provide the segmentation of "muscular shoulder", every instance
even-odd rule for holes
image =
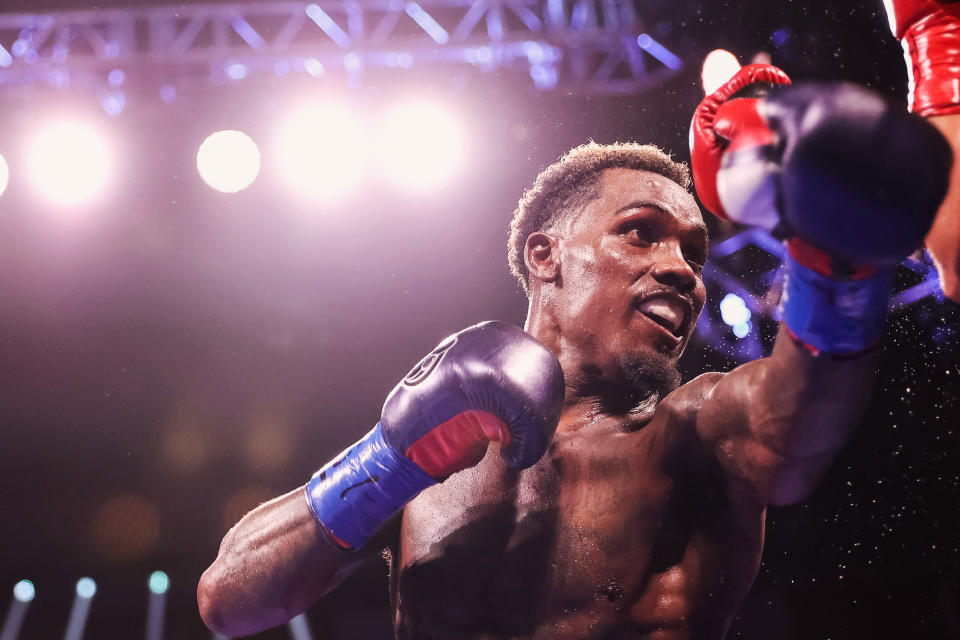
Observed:
[[[707,372],[680,386],[664,398],[658,410],[662,409],[675,414],[676,418],[686,420],[695,420],[696,416],[703,404],[714,388],[726,374],[721,372]]]
[[[686,457],[690,455],[702,456],[703,452],[697,433],[696,425],[699,412],[715,387],[726,374],[721,372],[710,372],[701,375],[682,385],[666,396],[660,403],[650,423],[652,429],[661,430],[665,445],[665,463],[676,461],[678,457]]]

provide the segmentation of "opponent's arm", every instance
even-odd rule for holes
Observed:
[[[705,206],[719,216],[784,229],[788,236],[781,327],[772,355],[732,370],[715,385],[697,417],[697,431],[727,471],[763,503],[786,504],[800,500],[812,490],[864,407],[873,381],[874,349],[882,334],[888,295],[896,262],[920,245],[945,192],[950,162],[950,151],[935,129],[865,89],[850,84],[812,84],[786,87],[788,78],[770,65],[750,65],[701,103],[694,118],[691,140],[695,184]],[[750,94],[759,88],[770,93],[760,98]]]
[[[960,3],[937,0],[884,0],[892,32],[903,46],[909,82],[908,103],[911,111],[929,119],[951,144],[955,158],[960,158]],[[925,243],[937,266],[944,294],[960,303],[960,163],[955,161],[948,193],[926,238]]]
[[[229,531],[212,566],[205,572],[197,589],[201,615],[208,626],[229,636],[246,635],[285,622],[331,590],[390,537],[396,538],[398,510],[425,488],[481,461],[490,442],[499,441],[505,465],[518,470],[534,464],[546,450],[558,422],[564,387],[562,371],[555,356],[519,327],[490,321],[451,336],[425,357],[386,398],[380,421],[371,432],[318,471],[305,486],[253,510]]]

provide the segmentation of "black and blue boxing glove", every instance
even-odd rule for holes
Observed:
[[[697,107],[691,129],[691,152],[695,187],[705,207],[721,218],[783,230],[788,237],[784,290],[781,300],[782,318],[793,336],[815,353],[852,354],[872,348],[881,336],[895,264],[920,246],[946,193],[953,153],[936,128],[869,90],[849,83],[808,83],[794,86],[782,71],[770,65],[747,65]]]
[[[454,473],[479,463],[491,442],[501,443],[501,455],[508,468],[519,469],[531,466],[546,452],[558,423],[564,392],[563,374],[556,356],[519,327],[500,322],[486,322],[466,329],[443,340],[387,396],[379,423],[363,438],[318,471],[306,485],[306,500],[316,519],[342,548],[361,548],[386,519],[424,489]]]

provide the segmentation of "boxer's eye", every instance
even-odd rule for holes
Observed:
[[[644,246],[651,244],[656,240],[656,233],[652,226],[646,222],[641,220],[636,220],[625,223],[621,229],[633,243]]]
[[[684,251],[687,262],[696,273],[701,273],[705,262],[705,257],[701,251],[695,250]]]

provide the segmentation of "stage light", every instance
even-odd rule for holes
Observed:
[[[47,199],[55,203],[65,205],[81,205],[91,201],[105,189],[112,166],[111,154],[103,138],[91,127],[79,122],[63,120],[49,125],[37,134],[28,150],[27,167],[35,188]]]
[[[707,54],[704,60],[701,73],[702,86],[706,94],[711,94],[726,82],[740,69],[740,65],[735,55],[725,49],[716,49]]]
[[[76,584],[76,593],[78,597],[86,599],[92,598],[96,593],[97,588],[94,579],[87,577],[81,577]]]
[[[314,201],[334,201],[343,197],[357,185],[363,175],[368,152],[365,134],[359,119],[344,106],[328,102],[312,104],[301,108],[283,120],[278,132],[275,151],[277,156],[276,166],[282,179],[303,196]]]
[[[72,606],[63,640],[82,640],[84,633],[93,597],[96,592],[96,584],[90,577],[81,577],[76,584],[76,594]]]
[[[735,336],[739,339],[741,339],[748,335],[753,325],[748,321],[745,322],[739,323],[733,326],[733,332]]]
[[[170,582],[167,574],[162,571],[153,571],[148,581],[149,593],[145,640],[161,640],[164,636],[164,623],[167,593]]]
[[[197,169],[203,180],[215,190],[226,193],[235,193],[248,187],[255,179],[260,171],[261,159],[259,150],[255,142],[247,134],[234,130],[222,130],[214,133],[207,137],[200,146],[197,155]]]
[[[16,583],[13,589],[13,594],[15,599],[20,602],[29,602],[33,600],[35,596],[35,588],[32,582],[29,580],[24,579]]]
[[[169,576],[164,572],[159,570],[154,572],[149,576],[148,585],[151,592],[158,595],[166,593],[169,587]]]
[[[449,179],[462,165],[464,142],[459,125],[449,113],[441,107],[431,103],[419,102],[403,104],[387,113],[381,124],[377,145],[378,159],[386,176],[398,185],[416,190],[434,187]]]
[[[739,296],[730,292],[720,301],[720,311],[722,320],[728,325],[732,327],[748,322],[751,317],[751,312],[746,306],[744,300]]]
[[[655,40],[648,34],[643,33],[638,36],[636,40],[639,47],[671,69],[676,70],[682,68],[682,60],[661,44]]]
[[[9,169],[6,161],[4,157],[0,154],[0,196],[4,193],[8,185],[9,179]]]
[[[34,585],[28,580],[21,580],[14,586],[13,593],[14,598],[7,610],[7,613],[0,628],[0,640],[17,640],[28,608],[35,595]]]

